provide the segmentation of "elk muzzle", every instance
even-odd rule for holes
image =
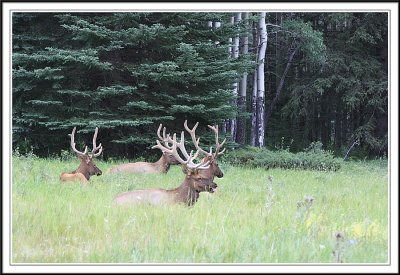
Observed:
[[[219,178],[221,178],[225,175],[223,173],[219,168],[219,166],[215,173],[215,176]]]
[[[216,188],[218,187],[216,183],[214,182],[213,181],[210,185],[206,185],[206,191],[210,193],[214,193]]]

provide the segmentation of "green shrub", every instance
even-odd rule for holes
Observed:
[[[332,153],[328,151],[324,151],[321,144],[318,142],[312,144],[302,152],[294,153],[290,152],[287,150],[281,150],[273,151],[263,148],[246,148],[238,150],[234,150],[226,153],[224,159],[231,164],[254,168],[257,167],[262,167],[266,169],[274,168],[293,169],[313,170],[324,171],[336,171],[341,168],[342,160],[334,157]]]

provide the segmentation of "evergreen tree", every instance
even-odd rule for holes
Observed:
[[[236,60],[227,58],[227,44],[222,42],[227,40],[235,31],[227,25],[217,29],[209,29],[207,22],[225,19],[229,14],[181,13],[89,13],[63,14],[36,13],[29,18],[24,14],[16,14],[14,18],[14,45],[18,48],[13,54],[14,103],[13,128],[15,135],[14,146],[18,146],[24,137],[41,155],[69,148],[67,135],[72,127],[77,126],[84,132],[92,132],[95,127],[99,127],[106,154],[131,157],[154,144],[159,123],[164,123],[170,132],[181,131],[185,119],[204,125],[219,123],[236,115],[236,107],[229,104],[233,99],[230,86],[249,65],[245,57]],[[30,43],[27,48],[22,48],[22,38],[32,33],[41,43]],[[26,25],[32,26],[27,31]],[[42,31],[33,31],[37,28]]]

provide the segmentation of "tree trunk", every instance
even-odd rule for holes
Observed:
[[[224,120],[221,124],[222,132],[225,133],[227,132],[227,120]],[[221,22],[219,21],[215,21],[214,23],[213,21],[212,27],[215,29],[217,29],[221,27]],[[219,45],[220,43],[221,42],[217,40],[216,42],[215,40],[215,45]]]
[[[257,141],[257,132],[258,134],[257,127],[257,73],[257,68],[256,68],[253,75],[253,85],[251,101],[251,124],[250,141],[250,145],[254,147],[258,146]]]
[[[247,84],[247,73],[245,72],[242,77],[239,87],[239,96],[238,103],[239,109],[242,114],[242,115],[246,112],[246,108]],[[246,117],[242,117],[244,116],[238,118],[237,129],[237,141],[240,145],[242,147],[245,145],[246,141]],[[246,55],[247,53],[248,55],[248,37],[247,32],[248,24],[247,19],[248,21],[248,14],[249,13],[245,12],[243,18],[246,22],[246,33],[242,38],[243,43],[242,50],[242,54]]]
[[[260,15],[259,24],[258,23],[260,34],[260,47],[258,60],[259,60],[258,68],[257,73],[257,89],[258,87],[257,96],[257,124],[258,132],[257,134],[258,144],[259,148],[264,147],[265,123],[265,90],[264,71],[264,67],[266,51],[267,43],[267,32],[265,20],[266,13],[263,11]]]
[[[257,103],[257,65],[255,68],[253,75],[252,91],[251,100],[251,119],[250,140],[250,145],[254,147],[257,146],[257,107],[256,109]],[[259,39],[257,27],[257,23],[255,21],[253,24],[253,48],[255,49],[256,53],[255,52],[256,60],[256,65],[258,62],[258,51]]]
[[[235,59],[239,57],[239,45],[240,41],[239,34],[238,32],[237,34],[233,40],[232,57],[235,58]],[[237,119],[236,117],[231,119],[230,131],[231,135],[233,141],[236,141],[237,129]],[[235,98],[237,98],[238,94],[238,82],[233,83],[233,93],[235,96]],[[234,24],[238,24],[241,20],[241,13],[237,13],[234,18]],[[236,107],[237,105],[237,99],[235,99],[233,103]]]
[[[225,133],[231,133],[231,131],[232,119],[225,119],[223,128]],[[233,57],[233,39],[232,37],[228,39],[228,43],[229,47],[228,49],[229,53],[229,57]],[[230,19],[230,23],[233,27],[235,20],[235,16],[231,16]],[[232,92],[235,93],[235,86],[233,86]],[[231,135],[231,139],[234,140],[232,136],[232,133]]]

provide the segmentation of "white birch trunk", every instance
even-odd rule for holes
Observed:
[[[243,74],[239,84],[239,96],[238,103],[239,109],[242,113],[246,112],[246,107],[247,85],[247,72],[243,73]],[[246,141],[246,118],[242,117],[238,119],[237,126],[237,142],[242,146],[244,146]],[[245,20],[246,28],[246,33],[242,38],[242,54],[244,55],[248,54],[248,37],[247,32],[248,28],[248,24],[247,19],[248,21],[249,13],[247,12],[243,14],[243,19]]]
[[[258,134],[257,127],[257,69],[256,67],[253,76],[253,84],[251,102],[251,124],[250,141],[250,145],[254,147],[257,146],[257,132]]]
[[[259,63],[257,73],[257,86],[258,90],[257,93],[257,106],[258,140],[258,145],[260,148],[265,146],[264,145],[265,125],[264,121],[265,111],[265,90],[264,69],[265,57],[266,53],[267,41],[267,32],[265,20],[266,14],[265,12],[260,13],[260,18],[258,24],[260,36],[260,48],[258,57]]]
[[[254,147],[257,146],[257,132],[258,134],[257,125],[257,73],[257,69],[258,65],[254,68],[252,86],[251,107],[251,118],[250,139],[250,145]],[[258,62],[259,39],[258,30],[258,24],[257,22],[253,22],[252,30],[253,42],[253,48],[255,49],[256,65]]]
[[[240,41],[239,34],[238,32],[233,41],[232,57],[234,58],[238,58],[239,56],[239,45]],[[230,131],[231,135],[233,141],[236,141],[237,127],[237,118],[232,118],[234,119],[231,119]],[[235,97],[235,99],[233,103],[237,106],[237,101],[236,99],[238,95],[238,82],[233,83],[233,93]],[[237,13],[234,18],[234,24],[238,24],[241,20],[241,13]]]
[[[224,123],[223,129],[225,129],[225,132],[230,132],[231,134],[231,124],[232,120],[227,119]],[[229,53],[229,57],[233,57],[233,38],[229,38],[228,41],[229,47],[228,49]],[[230,16],[230,23],[232,26],[234,25],[235,17],[236,16],[232,16],[231,18]],[[231,135],[232,139],[233,139],[232,133]],[[234,88],[233,91],[234,93]]]

